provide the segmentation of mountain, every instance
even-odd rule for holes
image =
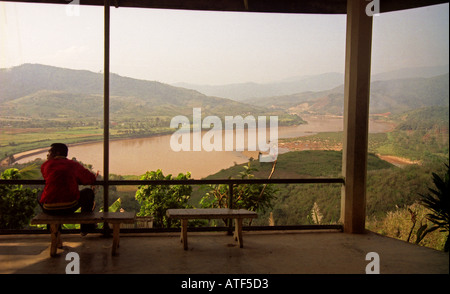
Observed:
[[[227,115],[279,115],[281,121],[292,123],[300,123],[298,116],[293,122],[292,117],[286,117],[286,111],[298,114],[304,113],[333,114],[341,115],[343,110],[343,76],[335,73],[290,79],[270,84],[242,84],[238,87],[228,85],[231,93],[240,87],[243,98],[243,89],[255,96],[266,94],[267,96],[243,100],[245,103],[215,96],[209,96],[198,91],[152,81],[140,80],[114,74],[110,74],[110,107],[111,119],[120,122],[136,120],[144,120],[150,117],[168,120],[177,115],[191,116],[193,107],[201,107],[203,118],[207,115],[216,115],[220,117]],[[8,69],[0,69],[0,111],[10,116],[44,119],[73,119],[87,118],[101,119],[103,111],[103,74],[82,70],[74,70],[36,64],[25,64]],[[402,70],[375,76],[371,85],[371,100],[370,109],[371,113],[396,113],[427,106],[449,106],[449,73],[431,77],[420,77],[386,80],[382,80],[393,76],[416,75],[430,75],[444,71],[446,67],[413,68],[409,72]],[[328,87],[333,84],[339,85],[318,91],[301,91],[294,94],[270,96],[270,93],[290,92],[306,86],[310,88]]]
[[[0,107],[9,115],[42,118],[67,117],[71,118],[88,117],[102,117],[103,109],[103,74],[82,70],[75,70],[37,64],[26,64],[8,69],[0,69]],[[176,115],[192,115],[192,107],[202,107],[202,115],[230,115],[267,114],[267,109],[238,102],[228,99],[208,96],[194,90],[186,89],[152,81],[139,80],[120,76],[116,74],[110,74],[110,106],[111,118],[118,119],[127,117],[132,118],[154,116],[161,116],[172,117]]]
[[[374,112],[389,112],[396,113],[418,108],[432,106],[449,106],[449,73],[429,78],[416,78],[382,81],[376,81],[371,84],[371,101],[370,106]]]
[[[176,86],[196,90],[207,95],[215,96],[232,99],[238,101],[243,101],[250,99],[277,96],[283,96],[306,92],[318,92],[332,89],[341,85],[344,83],[344,74],[334,72],[324,73],[324,74],[304,76],[293,77],[278,81],[269,83],[242,83],[222,85],[203,85],[183,83],[173,84]],[[371,75],[372,81],[382,81],[398,79],[419,78],[428,78],[444,74],[449,72],[449,64],[442,66],[416,67],[399,69],[394,71],[385,72]]]
[[[404,68],[392,71],[375,74],[372,75],[371,78],[372,81],[378,81],[399,79],[418,78],[428,78],[449,73],[449,65],[437,66],[418,67],[408,68]]]
[[[400,113],[405,111],[422,107],[433,106],[449,106],[449,73],[429,78],[413,78],[379,81],[371,82],[370,113]],[[329,90],[316,92],[306,92],[289,95],[252,99],[246,100],[247,103],[257,105],[269,107],[273,109],[288,109],[292,113],[306,113],[331,114],[342,115],[344,98],[344,88],[342,84],[341,86]]]
[[[344,75],[339,73],[323,73],[325,74],[297,77],[282,80],[277,82],[261,84],[262,83],[243,83],[213,86],[211,85],[201,85],[182,83],[173,84],[176,86],[196,90],[207,95],[222,97],[232,99],[238,101],[244,101],[250,98],[258,98],[263,97],[285,95],[308,91],[321,91],[336,87],[344,82]]]

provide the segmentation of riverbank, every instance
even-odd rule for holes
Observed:
[[[377,154],[377,156],[381,159],[386,161],[394,165],[399,167],[403,167],[407,165],[417,164],[421,164],[421,161],[416,161],[405,158],[400,157],[396,156],[386,155],[381,155]]]
[[[184,173],[188,171],[192,173],[193,178],[201,178],[238,164],[247,162],[252,157],[257,160],[257,152],[247,151],[242,152],[234,151],[192,151],[176,152],[171,149],[171,135],[160,135],[142,138],[114,139],[110,141],[109,151],[110,155],[110,173],[125,175],[140,175],[150,170],[162,169],[165,174],[173,174]],[[343,128],[343,118],[334,116],[321,116],[309,115],[304,118],[309,123],[296,126],[285,127],[281,126],[278,129],[279,144],[278,149],[280,153],[298,149],[294,148],[293,144],[285,145],[285,140],[298,137],[307,137],[315,134],[327,132],[341,132]],[[102,173],[103,163],[103,141],[91,141],[86,143],[80,142],[69,144],[69,159],[74,157],[78,160],[92,165],[93,169]],[[45,159],[48,147],[19,153],[15,155],[17,163],[25,163],[40,158]],[[392,128],[391,124],[383,121],[371,120],[370,127],[370,133],[385,132]],[[312,146],[299,146],[311,150],[330,150],[330,148],[323,145]],[[246,134],[244,140],[248,139]],[[335,145],[334,149],[340,147]],[[65,140],[57,140],[63,142]]]
[[[283,142],[279,143],[279,147],[289,151],[296,151],[319,150],[324,150],[341,151],[343,146],[341,142],[339,143],[335,143],[329,141],[324,143],[323,141],[310,140],[310,141],[306,140],[298,141]],[[398,167],[403,167],[409,165],[415,164],[419,164],[422,162],[418,161],[410,160],[410,159],[397,156],[376,154],[379,158],[392,164]]]

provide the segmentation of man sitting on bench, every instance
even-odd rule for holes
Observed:
[[[54,143],[48,152],[47,161],[41,165],[41,172],[46,183],[42,192],[38,196],[38,202],[44,212],[48,214],[59,215],[71,214],[81,207],[81,212],[91,212],[95,209],[94,192],[91,188],[86,188],[80,191],[77,185],[91,185],[95,183],[96,179],[95,175],[76,161],[67,159],[68,151],[68,147],[62,143]],[[83,236],[95,228],[96,224],[81,224],[81,233]]]

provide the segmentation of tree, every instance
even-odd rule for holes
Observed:
[[[0,229],[21,229],[30,223],[29,222],[34,213],[34,210],[37,204],[36,195],[38,190],[34,189],[25,188],[21,185],[0,185]],[[11,168],[4,171],[1,175],[1,179],[10,180],[17,180],[22,177],[21,173],[22,172],[15,168]]]
[[[153,225],[160,228],[165,227],[174,227],[175,225],[166,215],[166,209],[188,208],[188,201],[192,192],[192,187],[188,185],[140,185],[135,195],[136,200],[138,200],[141,206],[138,216],[153,216],[154,220]],[[170,174],[165,177],[160,169],[159,169],[156,171],[146,172],[141,178],[141,180],[186,180],[190,179],[191,175],[188,171],[185,175],[181,173],[175,178]]]
[[[421,197],[420,203],[432,212],[425,217],[434,224],[429,228],[426,226],[419,229],[422,233],[418,233],[418,239],[421,239],[428,233],[438,229],[442,232],[447,232],[447,239],[444,246],[444,251],[448,252],[449,248],[449,240],[448,236],[449,232],[449,213],[450,207],[449,196],[449,182],[450,172],[449,165],[445,164],[447,171],[443,178],[435,173],[432,173],[433,181],[435,188],[429,188],[429,194],[419,194]]]

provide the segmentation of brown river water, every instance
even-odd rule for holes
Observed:
[[[246,163],[250,158],[245,153],[238,151],[188,151],[173,152],[170,143],[171,135],[162,135],[146,138],[111,140],[109,145],[110,159],[110,173],[125,175],[141,175],[148,171],[161,169],[165,175],[191,172],[192,178],[199,179],[215,173],[223,169],[229,168],[235,164]],[[317,116],[301,116],[309,123],[303,125],[278,128],[278,138],[290,138],[310,135],[320,132],[335,132],[343,130],[343,117]],[[69,145],[69,153],[68,158],[75,158],[81,162],[91,164],[94,170],[102,174],[103,164],[103,142]],[[48,148],[41,151],[35,150],[26,152],[27,156],[23,153],[14,155],[20,159],[16,162],[25,163],[38,158],[46,158]],[[387,132],[392,129],[392,124],[371,120],[369,126],[369,133]],[[280,149],[279,153],[289,151]],[[243,138],[247,139],[248,136],[246,132]],[[225,138],[221,141],[225,142]]]

